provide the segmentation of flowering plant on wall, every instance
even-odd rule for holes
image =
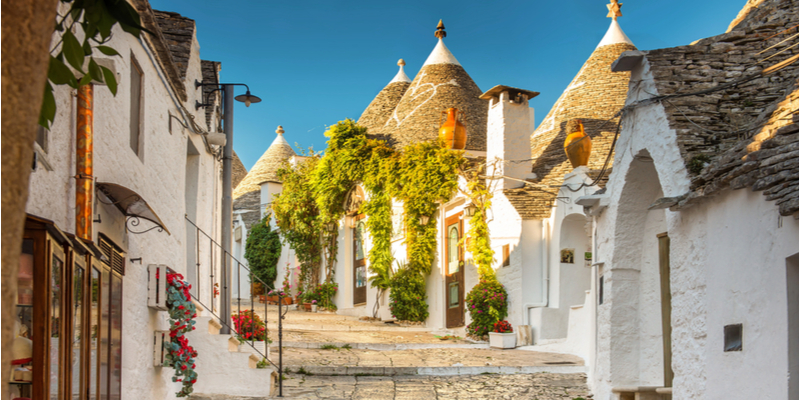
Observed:
[[[167,272],[167,304],[170,320],[170,341],[164,344],[167,352],[165,365],[175,369],[175,374],[172,378],[173,382],[182,382],[183,386],[176,396],[185,397],[191,394],[193,390],[193,386],[197,379],[197,374],[194,370],[197,353],[189,344],[185,334],[195,329],[196,308],[191,299],[190,293],[191,285],[186,282],[181,274]]]
[[[513,329],[511,325],[508,321],[504,320],[495,323],[493,327],[493,332],[498,333],[512,333]]]
[[[466,303],[472,322],[468,325],[467,330],[469,334],[475,337],[480,338],[488,333],[498,321],[503,320],[508,314],[507,293],[503,285],[493,278],[488,280],[482,280],[466,295]]]

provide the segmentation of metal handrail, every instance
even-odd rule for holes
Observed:
[[[200,275],[200,233],[209,239],[210,255],[212,265],[210,269],[211,297],[213,301],[215,279],[214,272],[214,246],[220,249],[225,257],[225,263],[229,259],[236,262],[237,268],[237,293],[241,296],[241,270],[244,269],[250,277],[262,285],[265,291],[268,287],[266,283],[258,277],[229,252],[185,215],[185,219],[197,230],[196,239],[197,248],[196,261],[198,285],[197,294],[190,295],[212,315],[239,338],[244,338],[243,334],[248,332],[240,332],[229,324],[230,321],[223,321],[220,316],[214,313],[213,309],[204,304],[200,298],[200,286],[199,281]],[[282,361],[282,321],[288,311],[288,305],[284,309],[283,300],[286,296],[282,292],[278,292],[278,339],[279,343],[278,350],[279,361],[277,365],[253,345],[255,340],[245,341],[257,353],[278,369],[279,375],[279,397],[282,397],[283,366]],[[264,322],[267,335],[265,343],[268,347],[268,304],[264,302]],[[251,319],[254,312],[254,298],[251,290],[250,297],[250,306]],[[241,297],[239,297],[237,303],[237,315],[241,315]],[[223,282],[225,293],[228,293],[227,282]],[[252,329],[251,334],[256,333]],[[252,323],[251,327],[255,328]]]

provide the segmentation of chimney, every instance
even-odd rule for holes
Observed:
[[[530,174],[531,163],[530,136],[534,129],[534,110],[529,105],[529,100],[540,93],[502,85],[498,85],[481,95],[481,99],[490,100],[488,117],[487,136],[487,162],[489,175],[502,176],[515,179],[503,179],[498,182],[497,190],[522,187],[523,183],[519,181],[528,178]]]

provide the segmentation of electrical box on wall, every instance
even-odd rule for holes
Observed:
[[[167,310],[166,302],[167,294],[166,288],[167,274],[167,266],[165,265],[150,264],[148,267],[148,307],[162,311]]]

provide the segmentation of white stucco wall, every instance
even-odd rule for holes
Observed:
[[[728,190],[688,209],[676,212],[665,210],[647,211],[647,205],[660,196],[680,196],[689,190],[689,178],[676,145],[676,135],[668,126],[663,107],[653,104],[639,107],[623,120],[614,168],[607,186],[610,206],[597,218],[596,260],[605,263],[598,273],[604,277],[604,302],[597,310],[597,350],[592,385],[596,399],[615,399],[611,387],[658,384],[661,378],[660,322],[654,319],[660,305],[657,275],[657,244],[652,236],[665,229],[670,238],[670,270],[672,342],[673,399],[720,398],[787,398],[788,344],[787,273],[786,258],[798,253],[798,221],[791,217],[780,218],[777,207],[761,194],[746,190]],[[646,64],[633,72],[628,102],[656,93]],[[743,352],[723,352],[723,329],[725,325],[743,323]],[[655,161],[637,160],[635,155],[650,155]]]
[[[179,384],[171,382],[169,370],[152,367],[153,330],[167,328],[167,314],[147,308],[147,264],[164,264],[186,275],[186,225],[184,217],[187,201],[184,191],[187,186],[186,176],[187,140],[200,152],[197,168],[196,224],[218,239],[218,222],[219,164],[198,136],[173,123],[171,133],[169,127],[170,114],[180,116],[177,99],[162,78],[163,74],[153,59],[154,53],[138,40],[115,28],[113,38],[109,44],[124,56],[114,58],[119,86],[117,95],[113,96],[106,86],[96,85],[94,91],[94,174],[98,182],[111,182],[130,188],[142,196],[161,219],[171,234],[155,230],[139,235],[126,234],[124,217],[116,208],[102,204],[95,196],[95,215],[99,215],[103,222],[94,224],[94,239],[103,232],[127,251],[127,258],[142,258],[141,263],[127,262],[123,285],[122,371],[122,393],[131,398],[173,398]],[[53,220],[63,231],[74,232],[76,107],[73,91],[66,87],[57,87],[55,94],[59,112],[50,132],[47,159],[54,171],[40,168],[32,174],[27,212]],[[136,59],[143,72],[142,153],[138,157],[129,146],[130,75],[131,55]],[[196,40],[185,81],[202,80]],[[188,98],[184,106],[198,120],[204,120],[204,110],[194,111],[194,101],[200,99],[200,92],[187,85]],[[130,228],[142,230],[153,225],[143,220],[140,226]]]

